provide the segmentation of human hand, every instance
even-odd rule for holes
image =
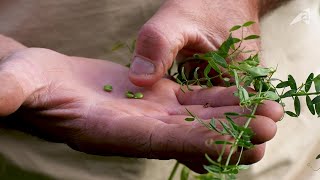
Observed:
[[[237,24],[242,24],[248,20],[257,22],[243,33],[250,35],[253,34],[260,34],[259,27],[259,23],[258,0],[241,0],[237,1],[231,0],[200,0],[166,0],[158,12],[141,28],[137,39],[136,50],[133,59],[129,76],[130,80],[136,85],[141,86],[150,86],[162,78],[172,64],[174,59],[180,60],[191,56],[196,53],[202,53],[217,49],[221,44],[229,35],[229,29]],[[255,39],[242,44],[246,49],[253,50],[259,50],[260,44]],[[241,37],[241,33],[235,32],[234,37]],[[242,59],[243,54],[238,57]]]
[[[203,119],[209,119],[213,117],[223,120],[223,112],[244,112],[242,108],[238,106],[238,99],[232,95],[236,88],[215,87],[208,89],[202,89],[195,87],[194,91],[182,93],[178,84],[166,79],[162,79],[149,88],[140,88],[132,84],[127,77],[128,69],[120,65],[105,61],[75,57],[66,56],[50,50],[35,48],[28,48],[11,54],[0,62],[0,81],[2,85],[0,92],[0,115],[5,118],[1,122],[11,127],[22,129],[39,136],[53,141],[64,142],[76,150],[92,154],[167,159],[175,158],[186,164],[194,170],[198,170],[202,168],[205,152],[215,158],[218,154],[219,148],[207,146],[205,142],[210,139],[219,140],[230,138],[208,130],[198,123],[183,121],[188,115],[186,108]],[[262,158],[264,151],[264,143],[272,138],[276,131],[275,121],[279,120],[282,115],[282,107],[274,102],[266,101],[264,105],[260,106],[255,120],[251,124],[251,128],[256,134],[252,142],[258,146],[251,150],[244,151],[242,163],[254,163]],[[127,99],[124,94],[127,90],[144,93],[144,99]],[[105,92],[102,87],[106,84],[113,85],[113,92]],[[236,123],[244,123],[245,119],[236,119]],[[208,103],[209,107],[205,108],[203,105]]]

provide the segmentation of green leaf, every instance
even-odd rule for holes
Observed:
[[[208,79],[206,85],[208,87],[213,87],[213,84],[212,84],[210,79]]]
[[[271,91],[266,91],[268,92],[264,92],[264,97],[269,98],[267,99],[275,101],[278,100],[280,98],[276,93]]]
[[[124,47],[125,45],[125,44],[121,42],[118,42],[112,46],[111,51],[115,51],[119,49]]]
[[[316,104],[320,103],[320,96],[316,96],[318,97],[315,97],[312,101],[313,104]]]
[[[295,113],[298,117],[300,115],[301,109],[300,101],[298,97],[295,97],[294,100]]]
[[[228,124],[225,123],[221,121],[218,122],[222,125],[224,131],[225,131],[230,135],[233,137],[235,137],[235,135],[231,130]]]
[[[247,90],[240,86],[238,90],[239,92],[239,98],[241,102],[246,101],[249,99],[249,95],[247,91]]]
[[[182,81],[178,78],[176,78],[177,83],[181,85],[183,85]]]
[[[288,82],[291,89],[296,90],[297,90],[297,87],[295,79],[291,76],[293,75],[288,75]]]
[[[251,86],[251,85],[254,80],[252,77],[246,77],[243,79],[244,83],[244,87],[246,87]]]
[[[218,165],[219,167],[220,164],[211,159],[209,155],[207,154],[205,154],[205,157],[208,161],[210,163],[213,165]]]
[[[240,170],[245,170],[249,168],[251,166],[247,165],[239,165],[238,168]]]
[[[184,71],[184,67],[182,67],[181,73],[183,80],[187,81],[186,75],[185,75]]]
[[[211,67],[211,68],[215,70],[216,72],[221,73],[221,71],[213,59],[209,59],[208,62],[208,63]]]
[[[295,91],[297,90],[290,90],[288,91],[279,97],[283,98],[290,97],[297,92]]]
[[[231,71],[235,79],[236,87],[239,88],[240,86],[239,78],[236,70],[233,69],[233,71]]]
[[[195,79],[199,79],[198,74],[199,67],[197,67],[194,71],[194,77]]]
[[[193,117],[187,117],[189,118],[185,118],[185,121],[191,122],[195,120],[195,118]]]
[[[240,114],[235,112],[227,112],[223,114],[226,116],[240,116]]]
[[[320,92],[320,75],[319,75],[315,77],[313,81],[314,81],[315,87],[316,92]]]
[[[247,27],[255,23],[254,21],[249,21],[247,22],[242,25],[243,27]]]
[[[130,53],[133,53],[135,49],[136,43],[136,39],[134,39],[131,43],[130,50],[129,48]]]
[[[230,78],[225,77],[225,78],[222,79],[226,82],[230,82]]]
[[[221,173],[222,169],[220,166],[212,165],[208,166],[204,166],[204,168],[210,173],[214,173],[212,174],[217,173],[217,174]]]
[[[207,78],[209,78],[208,74],[210,73],[211,69],[212,68],[210,64],[208,64],[205,69],[204,72],[204,76]]]
[[[266,68],[258,67],[252,67],[246,70],[248,73],[254,77],[263,77],[267,76],[270,72],[270,69]]]
[[[285,113],[292,117],[298,117],[296,114],[290,111],[285,111]]]
[[[211,70],[211,66],[208,64],[205,69],[204,72],[204,76],[206,77],[207,81],[206,85],[208,86],[206,87],[213,87],[213,84],[212,84],[209,76],[207,75],[209,74]]]
[[[234,44],[235,44],[241,41],[239,38],[233,38],[233,40]]]
[[[180,178],[180,180],[188,180],[190,172],[190,169],[185,166],[184,166],[181,171]]]
[[[306,103],[309,110],[314,116],[315,114],[315,109],[314,105],[311,100],[310,96],[306,96]]]
[[[229,31],[230,32],[235,31],[241,28],[243,26],[237,25],[233,26]]]
[[[284,82],[280,82],[276,87],[277,88],[284,88],[290,86],[288,81],[282,81]]]
[[[226,141],[216,141],[213,143],[218,144],[222,144],[231,145],[233,143]]]
[[[216,119],[212,118],[210,121],[209,125],[211,128],[212,129],[219,133],[220,133],[220,130],[217,129],[216,124]]]
[[[257,35],[256,35],[250,35],[246,37],[245,36],[244,40],[248,40],[257,39],[261,37]]]
[[[218,51],[218,54],[223,57],[226,58],[228,55],[230,49],[233,44],[234,44],[232,35],[230,34],[227,40],[223,42]]]
[[[305,90],[307,93],[310,89],[311,88],[314,76],[314,75],[312,72],[308,77],[305,83]]]
[[[318,116],[320,115],[320,103],[316,103],[318,104],[315,104],[315,109]]]
[[[228,66],[226,60],[222,57],[216,53],[212,53],[212,57],[215,62],[216,63],[223,67],[223,68],[227,68]]]

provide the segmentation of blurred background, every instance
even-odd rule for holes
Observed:
[[[140,26],[148,20],[161,4],[162,0],[101,0],[97,1],[83,0],[67,0],[51,1],[29,0],[0,0],[0,33],[12,37],[28,46],[34,46],[52,49],[65,54],[111,60],[119,63],[126,64],[130,61],[130,53],[125,49],[114,52],[109,51],[116,42],[129,42],[135,38]],[[74,151],[63,144],[47,142],[17,131],[0,129],[0,179],[55,179],[100,180],[161,180],[166,179],[175,161],[165,161],[94,156]],[[282,79],[286,79],[288,74],[292,74],[301,84],[311,72],[320,73],[320,9],[320,0],[294,0],[265,16],[262,21],[262,55],[266,65],[278,68],[276,76]],[[285,180],[320,180],[320,171],[312,170],[320,168],[320,160],[315,160],[316,155],[320,154],[320,119],[309,115],[308,109],[304,109],[301,116],[297,118],[285,117],[278,125],[278,132],[276,136],[268,145],[264,159],[239,176],[242,180],[272,180],[276,179]]]

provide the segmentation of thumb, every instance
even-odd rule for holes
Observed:
[[[38,77],[34,74],[32,64],[29,63],[23,60],[20,55],[20,52],[17,52],[1,60],[0,65],[0,81],[1,85],[0,92],[0,117],[7,116],[13,113],[19,109],[22,104],[26,102],[27,98],[31,96],[38,88],[40,84],[37,81]]]
[[[167,71],[171,66],[175,57],[176,57],[178,52],[184,45],[183,40],[182,33],[179,34],[177,31],[173,31],[167,28],[163,25],[159,26],[155,23],[146,23],[141,29],[137,38],[136,47],[129,73],[129,78],[135,85],[140,86],[150,86],[156,82],[164,76]]]
[[[22,104],[25,100],[24,91],[20,84],[17,80],[12,74],[4,72],[0,72],[0,80],[1,84],[0,93],[0,117],[9,115],[16,111]]]

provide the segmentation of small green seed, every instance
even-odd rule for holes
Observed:
[[[144,95],[140,92],[136,93],[134,95],[135,100],[136,99],[142,99]]]
[[[127,91],[125,95],[126,95],[127,98],[134,98],[134,94],[130,91]]]
[[[110,92],[112,91],[113,87],[110,85],[105,85],[104,88],[105,91]]]

